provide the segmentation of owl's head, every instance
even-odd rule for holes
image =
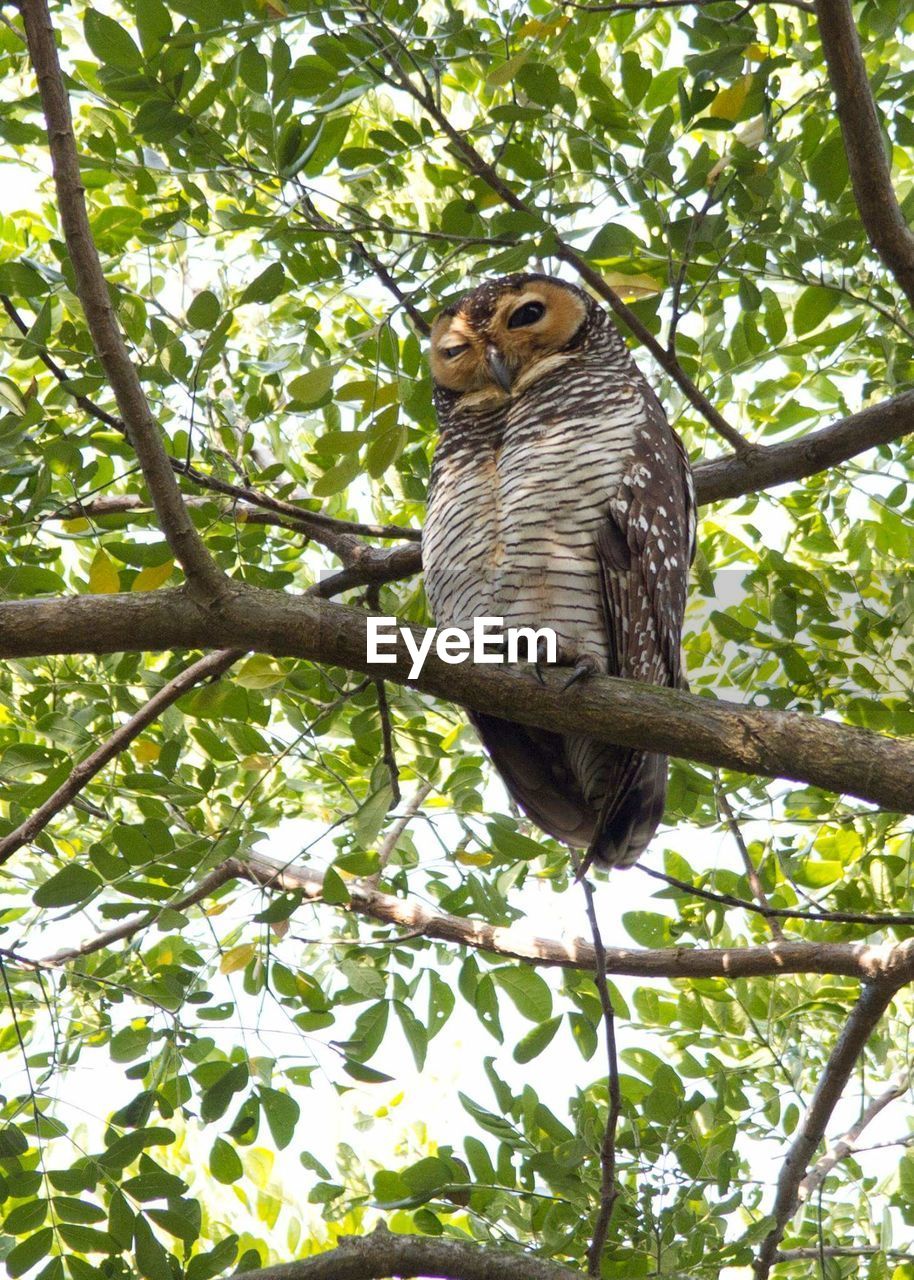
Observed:
[[[431,332],[430,365],[436,387],[460,395],[470,392],[504,395],[523,388],[556,363],[553,357],[574,348],[597,306],[582,290],[557,278],[534,274],[516,274],[486,282],[444,310],[436,319]]]

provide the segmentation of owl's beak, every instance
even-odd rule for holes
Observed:
[[[490,373],[493,378],[505,392],[510,392],[513,380],[512,372],[499,351],[493,344],[486,347],[486,363]]]

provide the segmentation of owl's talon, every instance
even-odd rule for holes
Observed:
[[[543,672],[543,662],[538,656],[533,664],[535,675],[540,685],[544,687],[546,686],[546,681]]]
[[[573,685],[579,681],[588,678],[597,672],[598,668],[598,664],[594,658],[588,656],[579,660],[570,674],[561,687],[561,692],[565,692]]]

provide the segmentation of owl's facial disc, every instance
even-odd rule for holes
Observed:
[[[567,347],[587,317],[587,304],[578,292],[546,279],[526,277],[506,285],[491,298],[491,286],[484,286],[463,300],[457,310],[443,313],[432,328],[430,360],[434,381],[440,386],[459,393],[475,392],[502,396],[534,380],[555,364],[555,357]]]

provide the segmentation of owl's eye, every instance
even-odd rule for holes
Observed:
[[[440,352],[446,359],[451,360],[463,353],[468,348],[469,344],[463,344],[459,345],[440,348]]]
[[[536,301],[532,301],[524,304],[512,313],[508,321],[507,329],[515,329],[533,324],[542,318],[546,309],[543,303]]]

